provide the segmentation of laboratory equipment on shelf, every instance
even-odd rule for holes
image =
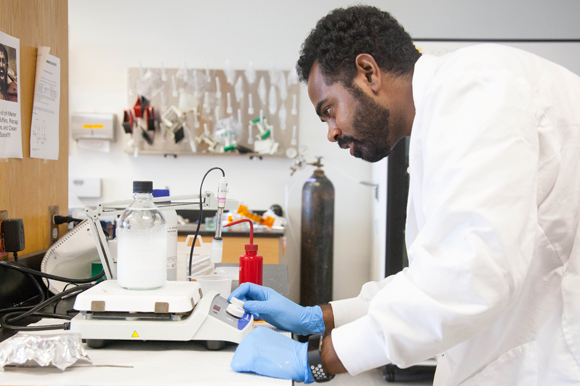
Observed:
[[[250,137],[252,136],[251,132],[253,132],[251,128],[256,127],[259,133],[255,137],[255,141],[253,141],[254,147],[254,152],[261,154],[274,154],[278,151],[279,143],[274,141],[272,135],[274,128],[272,125],[269,125],[267,120],[263,114],[263,110],[260,110],[260,116],[250,121]]]
[[[240,317],[227,313],[228,302],[215,291],[202,293],[199,283],[187,282],[167,281],[163,287],[151,290],[128,290],[121,287],[117,281],[117,272],[100,221],[104,216],[116,216],[122,213],[132,200],[97,205],[96,209],[85,209],[89,224],[107,280],[78,295],[73,308],[80,312],[71,320],[70,330],[81,334],[91,347],[102,347],[107,340],[150,340],[173,341],[204,340],[210,349],[219,349],[227,342],[239,343],[253,328],[253,316],[246,312]],[[238,207],[238,201],[226,199],[227,181],[221,179],[217,198],[214,193],[206,192],[201,195],[152,198],[160,209],[198,209],[200,202],[203,209],[231,210]],[[212,253],[219,253],[219,247],[212,246]],[[214,256],[212,260],[217,261],[219,256]],[[161,252],[166,256],[166,249]],[[217,227],[221,229],[221,222]]]
[[[237,213],[244,217],[246,217],[262,225],[268,226],[270,229],[274,225],[275,219],[275,218],[268,216],[263,217],[250,212],[247,206],[240,204],[237,210]]]
[[[223,227],[229,227],[244,222],[248,222],[250,225],[250,243],[245,245],[245,254],[241,255],[239,261],[239,284],[250,282],[255,284],[262,285],[263,277],[263,257],[257,253],[258,249],[258,245],[253,243],[253,222],[248,219],[244,219],[236,221],[227,224]]]
[[[150,102],[146,97],[139,95],[132,109],[124,110],[123,117],[123,121],[122,125],[125,133],[132,135],[132,139],[130,142],[133,144],[138,144],[141,140],[145,140],[149,145],[153,144],[155,129],[155,110],[153,106],[150,106]]]

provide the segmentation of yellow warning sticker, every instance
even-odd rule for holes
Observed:
[[[85,124],[81,127],[84,129],[103,129],[104,127],[104,125],[100,124]]]
[[[139,338],[139,336],[137,332],[135,330],[131,337],[134,338]]]

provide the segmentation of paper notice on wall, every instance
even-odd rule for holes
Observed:
[[[31,125],[30,148],[30,154],[31,158],[39,158],[44,159],[57,160],[59,155],[59,118],[60,96],[60,59],[49,54],[49,47],[40,47],[38,50],[36,71],[35,88],[33,110]]]
[[[37,53],[36,67],[35,82],[35,86],[34,90],[36,91],[38,89],[38,85],[40,81],[42,72],[47,59],[50,52],[50,47],[42,46],[38,48]]]
[[[20,69],[19,65],[20,41],[16,38],[0,32],[0,158],[22,158],[22,141],[20,95],[20,83],[18,80]]]

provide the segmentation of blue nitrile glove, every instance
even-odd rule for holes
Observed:
[[[301,343],[283,335],[266,327],[258,327],[244,338],[237,348],[231,363],[232,369],[238,372],[251,372],[262,375],[276,378],[287,379],[291,379],[298,382],[312,383],[314,379],[308,364],[307,355],[308,343]]]
[[[300,335],[317,334],[324,333],[325,327],[322,311],[319,306],[309,307],[303,307],[282,296],[272,289],[251,283],[244,283],[231,293],[229,300],[234,297],[245,302],[244,307],[245,310],[254,314],[255,318],[259,318],[281,329],[289,331]]]

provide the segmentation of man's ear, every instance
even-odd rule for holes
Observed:
[[[355,58],[355,63],[357,70],[357,75],[356,77],[359,83],[359,87],[364,85],[372,90],[373,93],[377,93],[380,89],[382,84],[381,81],[382,74],[380,69],[376,62],[372,56],[368,54],[360,54]]]

